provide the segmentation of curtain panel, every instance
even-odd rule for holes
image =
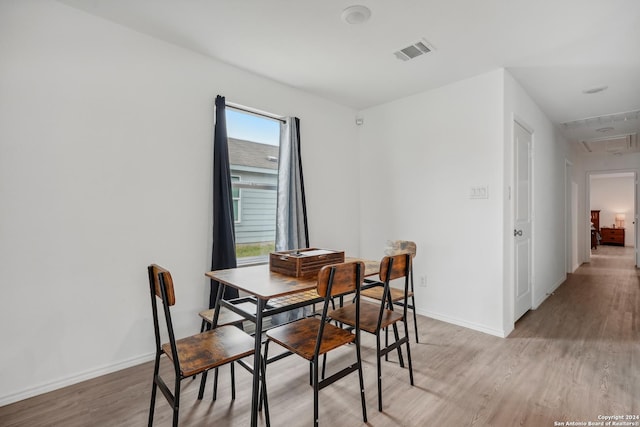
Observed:
[[[281,126],[281,134],[279,154],[276,226],[276,250],[278,251],[309,247],[307,216],[300,146],[300,120],[296,117],[288,117]]]
[[[226,120],[226,108],[225,97],[217,96],[215,102],[215,114],[213,160],[213,239],[211,269],[216,270],[237,267],[235,248],[235,230],[232,193]],[[211,280],[209,308],[213,308],[219,285],[217,281]],[[224,299],[238,298],[238,290],[227,287],[223,296]]]

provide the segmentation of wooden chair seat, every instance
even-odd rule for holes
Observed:
[[[375,335],[378,330],[378,319],[380,315],[380,305],[362,301],[360,307],[360,329]],[[333,320],[350,325],[355,324],[355,304],[350,304],[330,312],[328,316]],[[384,310],[382,314],[382,318],[380,324],[380,329],[385,328],[403,319],[402,313],[398,311]]]
[[[313,360],[318,332],[321,320],[318,318],[306,318],[301,320],[277,327],[268,331],[268,338],[290,351],[308,360]],[[326,353],[341,346],[355,341],[355,335],[343,329],[330,324],[325,324],[323,338],[320,345],[319,354],[321,355]]]
[[[362,296],[378,300],[382,300],[384,291],[384,286],[375,286],[370,288],[362,290],[361,293]],[[404,298],[404,291],[405,290],[391,287],[389,288],[391,300],[394,302],[402,301]],[[411,291],[408,290],[407,297],[411,297],[415,294]]]
[[[227,325],[233,325],[238,324],[247,319],[236,313],[225,308],[222,308],[219,315],[218,322],[218,326]],[[210,309],[199,312],[199,315],[203,321],[211,325],[213,322],[214,315],[215,313],[215,309]],[[201,329],[204,330],[204,328]]]
[[[253,354],[255,342],[253,338],[234,326],[222,326],[215,329],[177,340],[176,345],[182,377],[189,377]],[[161,347],[169,359],[174,360],[170,343],[166,343]],[[226,344],[222,347],[220,343]]]

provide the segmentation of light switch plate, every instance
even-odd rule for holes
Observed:
[[[489,198],[488,191],[488,187],[486,186],[472,186],[470,189],[470,199],[487,199]]]

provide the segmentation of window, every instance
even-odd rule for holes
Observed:
[[[238,185],[240,182],[240,176],[235,176],[231,175],[232,187],[233,208],[234,214],[234,221],[236,224],[240,222],[241,215],[240,214],[241,207],[240,203],[241,199],[241,191]]]
[[[269,252],[275,251],[278,164],[280,133],[280,120],[243,111],[227,106],[226,113],[229,153],[229,160],[232,178],[232,186],[235,228],[236,254],[238,265],[261,262],[265,262]]]

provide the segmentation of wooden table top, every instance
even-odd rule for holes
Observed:
[[[265,300],[315,289],[317,282],[315,278],[297,278],[270,271],[268,264],[212,271],[205,273],[206,276],[219,282],[245,292],[258,298]],[[346,257],[344,261],[363,261],[365,265],[365,276],[373,276],[379,273],[380,261],[367,260],[351,257]]]

